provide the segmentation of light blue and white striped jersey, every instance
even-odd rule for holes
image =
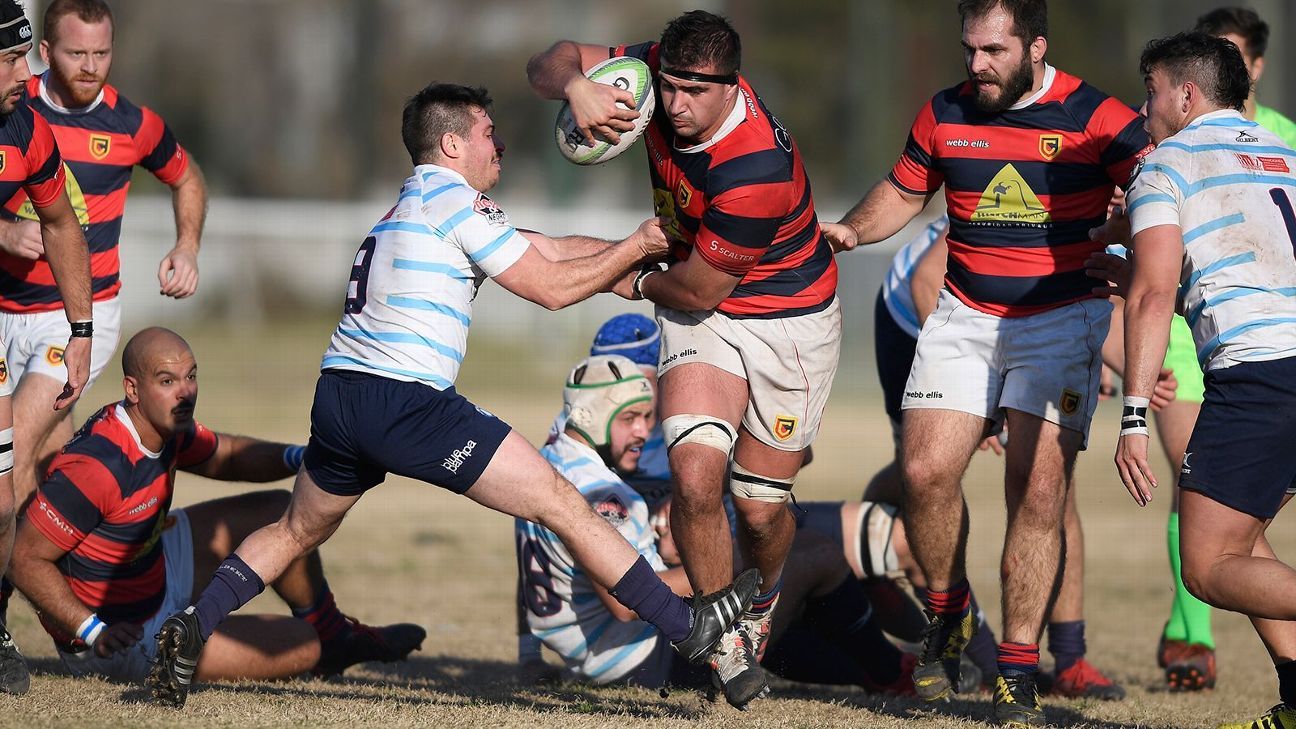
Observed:
[[[1296,195],[1296,153],[1275,135],[1230,109],[1205,114],[1162,143],[1146,157],[1127,196],[1133,234],[1162,224],[1179,226],[1185,246],[1177,308],[1191,327],[1199,361],[1204,370],[1225,368],[1238,363],[1296,357],[1296,215],[1292,212]]]
[[[884,301],[893,319],[906,332],[917,339],[921,330],[921,325],[912,296],[911,281],[915,269],[927,254],[948,223],[948,217],[943,215],[926,227],[897,251],[893,258],[885,279],[882,291]]]
[[[522,257],[530,243],[510,223],[500,207],[484,194],[472,188],[458,172],[434,164],[418,165],[404,184],[395,207],[374,226],[356,254],[343,314],[320,368],[355,370],[404,381],[421,382],[443,390],[453,385],[466,351],[474,296],[486,277],[498,276]]]
[[[646,660],[664,639],[651,624],[638,620],[619,622],[599,599],[587,574],[580,568],[558,537],[546,528],[521,520],[514,520],[520,548],[523,601],[531,632],[561,657],[574,678],[599,684],[620,680]],[[628,540],[657,572],[666,569],[657,551],[646,502],[612,470],[608,468],[593,449],[565,434],[541,450],[546,459],[581,492],[592,508]]]

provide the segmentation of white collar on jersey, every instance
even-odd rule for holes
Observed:
[[[422,180],[424,176],[429,173],[435,173],[439,175],[447,175],[467,186],[469,184],[462,174],[450,168],[431,163],[425,163],[415,166],[414,173]]]
[[[161,456],[161,452],[154,452],[149,450],[143,445],[137,430],[122,403],[119,402],[116,406],[114,411],[115,415],[128,431],[141,451],[147,457],[151,459],[157,459]]]
[[[687,147],[675,146],[675,150],[684,153],[695,153],[702,152],[720,141],[744,121],[749,100],[745,91],[739,87],[734,107],[718,131],[711,139],[693,146]]]
[[[1203,114],[1198,116],[1185,126],[1185,130],[1193,129],[1203,125],[1206,121],[1217,119],[1232,119],[1249,128],[1250,127],[1259,126],[1256,122],[1246,119],[1240,111],[1224,108]]]
[[[1042,82],[1041,89],[1027,98],[1009,107],[1009,111],[1021,110],[1039,101],[1050,90],[1056,74],[1054,67],[1045,63],[1044,77]]]
[[[39,94],[42,101],[52,108],[56,112],[64,114],[84,114],[94,111],[104,98],[104,91],[101,89],[95,100],[85,107],[74,109],[70,109],[57,104],[48,94],[46,82],[46,75],[41,74],[39,84]]]

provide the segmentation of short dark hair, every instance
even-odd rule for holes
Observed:
[[[1213,103],[1239,111],[1250,94],[1251,80],[1238,47],[1231,42],[1211,34],[1199,31],[1192,31],[1150,41],[1143,51],[1140,62],[1140,71],[1146,78],[1156,67],[1164,70],[1174,84],[1193,81]]]
[[[1236,34],[1245,40],[1248,51],[1253,58],[1263,57],[1266,50],[1269,36],[1269,27],[1253,9],[1240,7],[1221,7],[1199,17],[1196,23],[1195,30],[1218,36],[1229,34]]]
[[[661,36],[661,49],[662,65],[684,70],[694,70],[714,65],[717,75],[736,74],[741,67],[741,42],[738,34],[726,18],[702,10],[694,10],[683,14],[668,23]]]
[[[43,39],[52,43],[56,37],[56,30],[59,20],[68,15],[74,15],[83,22],[92,24],[106,20],[113,25],[113,15],[111,9],[104,0],[53,0],[45,11],[43,19]]]
[[[473,124],[472,113],[473,109],[489,110],[492,101],[484,87],[472,87],[455,84],[432,82],[409,99],[404,106],[402,117],[402,140],[414,164],[421,164],[428,160],[431,154],[438,150],[441,138],[449,132],[466,138]]]
[[[1048,38],[1047,0],[960,0],[957,7],[962,22],[965,26],[969,18],[982,17],[1000,6],[1013,20],[1013,35],[1021,39],[1024,46],[1028,46],[1038,37]]]

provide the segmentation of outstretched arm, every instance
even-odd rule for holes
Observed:
[[[901,190],[888,179],[882,179],[836,225],[830,224],[822,226],[835,252],[851,250],[860,245],[872,244],[886,239],[898,232],[922,211],[935,193],[917,195]]]
[[[249,482],[269,482],[289,477],[296,473],[301,457],[300,446],[265,441],[249,437],[222,433],[217,435],[217,447],[212,456],[203,462],[181,468],[183,470],[215,480]]]

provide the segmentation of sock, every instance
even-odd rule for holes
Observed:
[[[874,619],[874,611],[862,586],[851,575],[827,595],[806,599],[803,619],[818,632],[834,644],[839,646],[863,667],[870,680],[880,687],[894,683],[900,677],[902,653],[884,635]]]
[[[750,616],[757,617],[762,616],[772,609],[781,591],[782,581],[781,576],[770,591],[756,595],[751,606],[745,613]]]
[[[1055,661],[1055,672],[1060,673],[1066,670],[1083,658],[1086,652],[1085,633],[1085,620],[1062,622],[1050,622],[1047,628],[1049,651],[1053,656]]]
[[[265,589],[264,581],[236,554],[232,554],[217,568],[210,583],[203,591],[193,606],[198,619],[200,634],[204,641],[210,638],[215,629],[229,614],[249,602]]]
[[[1279,691],[1281,700],[1289,707],[1296,708],[1296,661],[1286,661],[1275,666],[1279,679]]]
[[[970,642],[966,645],[964,652],[975,665],[981,670],[983,683],[992,682],[997,673],[998,647],[993,629],[986,620],[984,613],[979,607],[973,594],[970,598],[970,608],[977,617],[979,624],[978,629]]]
[[[1033,676],[1038,672],[1039,658],[1039,648],[1038,643],[1026,644],[1007,642],[1001,642],[998,648],[998,667],[1000,675],[1006,676],[1011,673]]]
[[[971,596],[970,587],[967,580],[963,578],[945,591],[927,590],[927,603],[930,610],[937,615],[952,616],[964,615],[969,608]]]
[[[1167,625],[1166,638],[1185,640],[1190,643],[1204,645],[1213,650],[1215,646],[1212,630],[1211,607],[1191,594],[1184,585],[1181,573],[1181,562],[1179,554],[1179,515],[1175,512],[1171,516],[1168,531],[1168,540],[1173,542],[1170,549],[1171,565],[1175,582],[1175,610],[1181,616],[1183,624],[1183,637],[1179,638],[1171,634]]]
[[[693,615],[692,610],[686,601],[672,593],[668,586],[659,578],[644,558],[640,556],[609,592],[623,605],[634,611],[644,620],[654,625],[672,642],[677,642],[687,637],[692,629]]]
[[[533,634],[528,632],[524,634],[519,634],[517,638],[518,642],[518,662],[523,665],[533,662],[543,662],[542,649],[542,641]]]
[[[6,576],[0,579],[0,625],[7,625],[7,612],[10,600],[15,588]]]
[[[322,587],[321,591],[312,605],[304,608],[295,608],[291,610],[293,616],[306,621],[314,628],[322,644],[326,644],[345,637],[351,633],[351,625],[336,606],[333,594],[325,581]]]
[[[1163,637],[1168,640],[1188,641],[1187,627],[1183,614],[1180,597],[1182,583],[1180,569],[1179,544],[1179,518],[1177,512],[1170,512],[1167,528],[1167,545],[1170,567],[1175,583],[1175,589],[1170,616],[1164,628]]]

